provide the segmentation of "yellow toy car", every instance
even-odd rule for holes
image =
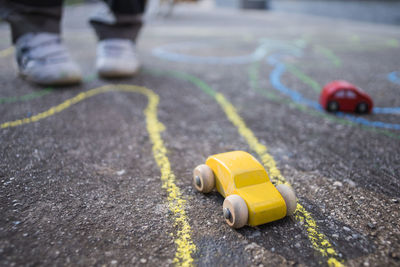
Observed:
[[[270,180],[267,173],[263,167],[253,156],[246,152],[242,151],[234,151],[210,156],[205,163],[196,167],[193,172],[193,185],[199,191],[205,193],[211,192],[215,187],[220,194],[225,197],[223,205],[223,215],[228,225],[234,228],[240,228],[246,225],[255,226],[274,221],[293,214],[296,210],[297,202],[295,194],[292,188],[286,185],[282,184],[275,187]]]

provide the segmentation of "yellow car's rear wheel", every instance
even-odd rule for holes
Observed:
[[[248,221],[248,209],[245,201],[238,195],[234,194],[229,196],[224,200],[223,205],[223,212],[226,223],[230,226],[234,228],[240,228],[246,225]]]
[[[194,169],[193,174],[193,186],[199,191],[204,193],[208,193],[212,191],[215,186],[215,180],[213,172],[210,167],[204,164],[201,164]]]
[[[297,201],[296,196],[294,190],[289,186],[284,184],[280,184],[276,186],[276,188],[280,193],[285,201],[287,210],[286,215],[289,216],[293,215],[296,209],[297,205]]]

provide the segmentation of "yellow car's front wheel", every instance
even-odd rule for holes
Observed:
[[[233,227],[234,228],[240,228],[246,225],[248,221],[248,209],[246,203],[243,199],[243,198],[238,195],[234,194],[231,195],[227,197],[226,197],[223,203],[223,212],[225,220],[229,226]]]
[[[276,189],[279,191],[283,198],[285,202],[287,210],[286,215],[289,216],[293,215],[296,209],[297,205],[297,199],[294,191],[293,188],[287,185],[283,184],[280,184],[276,186]]]
[[[203,193],[208,193],[212,191],[215,186],[215,180],[213,172],[210,167],[204,164],[201,164],[194,169],[193,174],[193,184],[195,188],[199,191]]]

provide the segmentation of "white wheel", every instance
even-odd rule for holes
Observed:
[[[290,186],[282,184],[280,184],[276,186],[276,188],[280,193],[285,201],[286,205],[287,211],[286,215],[289,216],[293,215],[296,209],[297,205],[297,201],[296,196],[294,190]]]
[[[238,195],[233,194],[224,199],[223,206],[223,211],[224,217],[228,225],[234,228],[240,228],[246,225],[248,221],[248,209],[245,201]]]
[[[193,172],[193,186],[199,191],[204,193],[208,193],[212,191],[215,186],[215,180],[214,175],[211,169],[211,168],[204,164],[203,164],[196,167]]]

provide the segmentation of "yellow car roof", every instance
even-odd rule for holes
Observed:
[[[253,171],[257,170],[261,170],[265,172],[265,170],[261,164],[250,154],[246,152],[242,151],[233,151],[231,152],[223,153],[211,156],[207,160],[207,161],[212,158],[218,161],[222,165],[234,176],[238,175],[245,172]]]

